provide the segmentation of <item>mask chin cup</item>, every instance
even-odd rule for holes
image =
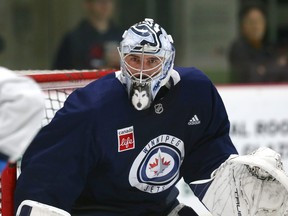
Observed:
[[[133,82],[130,89],[130,95],[131,102],[135,109],[139,111],[149,108],[153,100],[153,98],[150,91],[151,85],[151,83],[141,83]]]

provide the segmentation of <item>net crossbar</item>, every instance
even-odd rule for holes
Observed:
[[[89,70],[75,71],[77,70],[55,71],[57,70],[51,71],[47,70],[43,71],[37,70],[15,71],[15,73],[22,75],[27,76],[35,80],[39,84],[45,95],[45,114],[44,118],[42,122],[42,126],[44,126],[50,122],[58,110],[63,107],[64,103],[67,98],[75,89],[80,88],[85,86],[91,82],[100,78],[106,75],[115,71],[110,69],[108,70]],[[17,173],[17,168],[15,164],[9,164],[4,170],[0,178],[0,216],[14,216],[14,208],[13,204],[14,196],[13,196],[16,183]]]

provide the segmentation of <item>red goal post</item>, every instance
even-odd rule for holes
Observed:
[[[15,71],[15,73],[26,76],[30,77],[38,83],[45,94],[45,116],[42,123],[43,126],[49,123],[55,114],[63,105],[70,93],[74,90],[85,86],[91,82],[100,78],[116,70],[108,69],[106,70],[83,70],[79,71],[75,70],[37,70]],[[14,216],[14,191],[16,183],[17,177],[17,166],[14,164],[9,164],[2,173],[0,177],[0,216]]]

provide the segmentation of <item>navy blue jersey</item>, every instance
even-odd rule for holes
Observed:
[[[22,161],[22,172],[18,180],[15,196],[17,207],[22,200],[29,199],[34,200],[64,209],[69,212],[94,211],[94,215],[99,215],[109,209],[104,215],[132,215],[164,215],[177,201],[178,190],[174,186],[182,176],[187,183],[197,180],[209,178],[212,171],[236,151],[229,137],[229,121],[222,101],[216,89],[209,79],[201,72],[194,68],[176,68],[180,76],[180,81],[174,86],[162,97],[153,102],[150,108],[142,111],[137,111],[130,102],[125,88],[113,73],[91,83],[85,87],[74,91],[66,101],[63,108],[58,111],[51,123],[43,128],[26,151]]]

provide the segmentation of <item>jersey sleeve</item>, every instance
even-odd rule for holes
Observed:
[[[20,158],[23,153],[41,127],[41,123],[44,116],[44,95],[38,85],[30,78],[18,75],[4,68],[0,68],[0,123],[0,152],[13,162]]]
[[[82,191],[84,183],[93,166],[96,166],[98,160],[95,152],[93,124],[94,116],[89,110],[81,110],[85,105],[85,95],[80,95],[77,93],[72,93],[65,103],[64,107],[58,111],[52,121],[40,131],[23,156],[20,175],[17,182],[15,194],[15,209],[24,200],[33,200],[65,210],[69,212],[76,199]]]
[[[207,106],[202,109],[206,111],[207,119],[203,135],[191,148],[188,148],[188,152],[186,152],[185,158],[183,163],[181,172],[183,173],[183,177],[186,183],[190,183],[197,180],[209,179],[212,172],[218,167],[232,154],[237,154],[237,151],[231,140],[229,135],[230,125],[228,117],[222,100],[217,90],[211,82],[210,85],[210,96],[207,96],[207,100],[210,100],[210,102],[206,102]],[[204,187],[208,185],[197,185],[199,190],[195,190],[195,186],[190,185],[195,194],[199,196],[205,193]]]

